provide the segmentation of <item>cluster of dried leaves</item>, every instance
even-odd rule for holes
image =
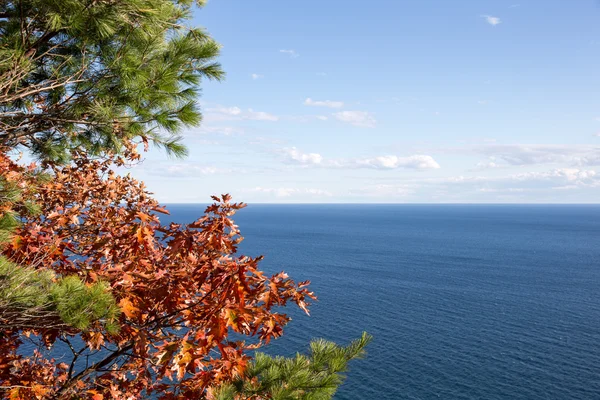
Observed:
[[[46,165],[25,167],[18,166],[4,153],[0,154],[0,173],[7,179],[22,183],[23,194],[35,200],[43,208],[39,217],[28,217],[17,230],[11,243],[4,248],[4,255],[16,263],[54,271],[59,276],[76,275],[89,284],[106,281],[122,310],[116,334],[109,334],[100,321],[84,332],[49,329],[1,331],[0,336],[0,388],[7,397],[16,399],[69,398],[118,399],[156,398],[173,399],[210,398],[212,388],[242,376],[250,357],[248,353],[282,334],[282,329],[290,319],[278,309],[291,301],[307,311],[307,301],[315,296],[306,288],[308,282],[296,283],[282,272],[269,277],[259,270],[258,262],[262,259],[235,255],[242,236],[231,218],[245,204],[232,202],[229,195],[213,198],[215,203],[206,208],[204,215],[189,225],[161,225],[158,214],[169,214],[149,194],[142,183],[129,176],[119,176],[113,168],[140,159],[131,147],[127,155],[94,161],[82,154],[67,166]],[[46,348],[59,344],[69,352],[60,359],[54,359],[41,347],[32,354],[24,354],[19,348],[37,338]],[[46,184],[31,180],[29,172],[34,168],[44,168],[53,176]]]

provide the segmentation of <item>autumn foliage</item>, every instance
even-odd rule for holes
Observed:
[[[292,301],[307,312],[308,299],[315,297],[306,288],[308,282],[295,283],[283,272],[267,277],[259,268],[260,257],[255,258],[236,254],[242,236],[231,218],[245,204],[232,202],[229,194],[213,198],[215,203],[206,208],[204,215],[189,225],[161,224],[159,215],[168,213],[146,190],[143,184],[130,176],[119,176],[113,169],[140,158],[131,147],[124,156],[94,161],[81,153],[67,166],[39,165],[27,168],[16,165],[4,152],[0,156],[1,174],[15,181],[21,180],[25,196],[42,207],[39,216],[27,216],[4,251],[6,257],[16,263],[54,272],[58,276],[76,276],[90,286],[102,282],[107,285],[121,308],[116,333],[108,333],[104,321],[97,321],[84,331],[55,329],[7,330],[0,332],[0,386],[4,396],[16,399],[71,398],[114,399],[158,398],[175,399],[210,398],[214,387],[242,377],[250,359],[249,352],[279,336],[289,319],[279,308]],[[44,183],[29,181],[28,175],[34,168],[46,170],[53,178]],[[52,346],[66,349],[67,355],[59,360],[43,349]],[[35,354],[23,355],[23,344],[38,345]]]

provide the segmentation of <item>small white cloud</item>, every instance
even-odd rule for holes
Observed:
[[[600,137],[600,132],[598,132],[593,135],[593,136]]]
[[[569,190],[580,189],[580,186],[574,185],[565,185],[561,186],[555,186],[551,188],[554,190]]]
[[[413,184],[393,185],[395,184],[376,184],[354,189],[350,189],[349,192],[351,195],[363,197],[386,198],[386,199],[401,198],[414,194],[418,186]]]
[[[485,177],[481,176],[468,176],[466,177],[461,175],[459,176],[453,176],[443,179],[446,181],[444,182],[455,183],[468,183],[477,182],[488,181],[489,179]]]
[[[490,188],[481,188],[477,189],[478,192],[487,193],[521,193],[527,191],[528,191],[528,189],[522,188],[513,188],[509,187],[509,188],[496,189]]]
[[[192,163],[179,163],[170,165],[165,168],[154,168],[150,170],[150,174],[173,177],[182,178],[197,177],[201,175],[207,176],[208,175],[239,173],[242,171],[235,169],[223,168],[214,166],[200,165]]]
[[[500,18],[488,15],[482,15],[482,18],[485,18],[487,23],[493,26],[495,26],[501,23],[501,22]]]
[[[228,115],[235,116],[240,115],[242,111],[240,108],[233,106],[235,107],[223,107],[211,108],[207,108],[206,111],[210,113],[211,112]]]
[[[378,169],[389,169],[406,168],[423,170],[428,169],[439,169],[440,165],[429,155],[414,155],[407,157],[400,157],[393,155],[388,155],[386,156],[381,156],[373,158],[359,159],[354,162],[356,167],[362,167]]]
[[[205,121],[210,121],[214,122],[217,121],[240,120],[274,121],[279,121],[278,117],[270,113],[259,111],[254,111],[253,109],[249,108],[245,111],[238,107],[222,107],[206,108]]]
[[[340,121],[344,122],[349,123],[355,126],[372,128],[376,125],[376,121],[372,114],[368,112],[360,111],[343,111],[332,114],[334,117]]]
[[[251,77],[253,80],[257,80],[265,77],[264,76],[264,75],[259,74],[255,73],[253,73],[252,72]]]
[[[291,57],[289,58],[295,58],[299,57],[299,55],[295,50],[291,49],[282,49],[278,51],[281,53],[287,54]]]
[[[317,101],[313,100],[310,98],[306,98],[304,102],[304,105],[311,106],[326,107],[333,108],[342,108],[344,105],[344,103],[340,101],[333,101],[329,100]]]
[[[281,149],[288,162],[307,165],[315,165],[319,164],[323,161],[323,157],[317,153],[303,153],[293,146],[292,148],[287,148]]]
[[[333,195],[331,192],[324,190],[313,188],[290,188],[286,187],[274,188],[267,188],[258,186],[247,191],[254,192],[272,194],[276,197],[281,198],[285,198],[295,196],[310,196],[329,197]]]
[[[248,109],[248,110],[245,114],[246,118],[251,120],[266,121],[278,121],[278,117],[272,114],[265,112],[259,112],[255,111],[252,109]]]
[[[479,169],[492,169],[499,168],[502,166],[498,164],[495,162],[491,161],[489,162],[483,162],[477,163],[476,168]]]
[[[485,105],[489,103],[488,102],[487,100],[480,100],[476,102],[481,105]]]
[[[320,115],[315,117],[318,119],[324,121],[328,120],[328,118],[329,117]]]

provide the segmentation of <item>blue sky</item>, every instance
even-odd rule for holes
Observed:
[[[193,23],[206,28],[223,46],[220,61],[228,75],[223,83],[205,82],[201,101],[204,117],[203,126],[183,132],[191,156],[183,160],[171,160],[159,151],[150,151],[144,163],[132,170],[162,202],[208,202],[210,194],[231,193],[236,200],[252,203],[383,203],[597,203],[600,195],[600,3],[593,0],[460,0],[364,1],[340,0],[274,1],[210,0],[206,7],[196,12]]]

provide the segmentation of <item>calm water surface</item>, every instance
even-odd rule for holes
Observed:
[[[304,350],[312,337],[321,337],[343,343],[359,336],[364,329],[375,337],[366,359],[353,362],[347,379],[335,399],[600,399],[600,206],[366,205],[251,205],[234,217],[246,238],[241,247],[242,254],[267,256],[261,266],[270,273],[284,269],[296,280],[310,279],[319,301],[312,306],[310,318],[295,309],[289,309],[293,319],[283,337],[270,346],[269,352],[289,355]],[[190,222],[202,213],[204,205],[171,205],[173,221]]]

